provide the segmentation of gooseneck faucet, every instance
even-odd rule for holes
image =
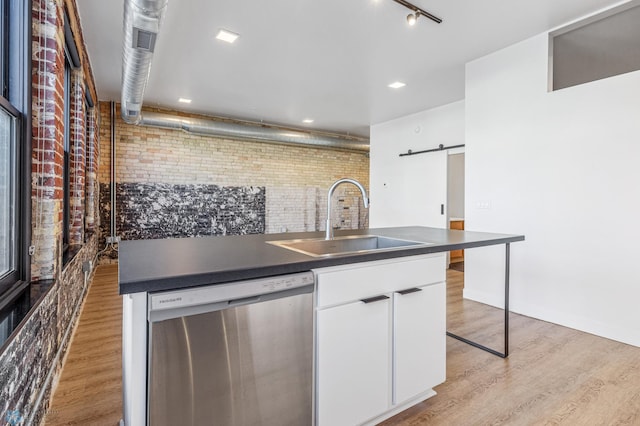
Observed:
[[[368,209],[369,203],[366,191],[362,184],[357,181],[353,179],[348,178],[344,178],[338,180],[330,187],[328,192],[327,207],[327,216],[326,227],[325,240],[329,240],[333,239],[333,229],[331,225],[331,198],[337,186],[343,183],[350,183],[356,186],[361,191],[363,199],[364,207]]]

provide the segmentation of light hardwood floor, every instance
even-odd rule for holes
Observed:
[[[104,426],[117,424],[122,416],[122,387],[121,354],[122,302],[118,292],[118,274],[117,265],[104,265],[98,267],[88,292],[69,350],[58,385],[55,390],[51,405],[44,422],[48,426],[61,425]]]
[[[435,389],[438,395],[384,422],[383,426],[451,425],[640,425],[640,349],[520,315],[511,314],[511,355],[505,360],[447,337],[447,381]],[[99,267],[85,304],[46,424],[51,425],[115,425],[121,416],[121,373],[120,366],[121,300],[117,293],[117,266],[108,265]],[[448,270],[448,330],[502,351],[502,325],[503,311],[473,302],[461,300],[464,273]]]
[[[510,357],[503,359],[451,338],[447,338],[447,382],[435,388],[438,395],[384,422],[383,426],[449,425],[640,425],[640,348],[634,347],[524,316],[510,314]],[[474,302],[462,300],[463,274],[449,269],[447,283],[447,324],[448,330],[499,350],[503,350],[503,335],[502,328],[504,311]]]

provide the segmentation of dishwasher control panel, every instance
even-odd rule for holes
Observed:
[[[310,276],[306,274],[300,275],[286,276],[282,276],[274,277],[270,279],[266,279],[261,285],[262,289],[266,292],[271,292],[280,291],[301,286],[313,284],[313,274],[310,273]]]
[[[216,284],[181,290],[153,293],[149,295],[148,308],[150,313],[159,311],[184,308],[192,306],[225,302],[230,303],[234,301],[249,298],[257,298],[274,293],[310,286],[314,285],[314,276],[312,271],[299,273],[275,276],[250,280],[246,280],[222,284]]]

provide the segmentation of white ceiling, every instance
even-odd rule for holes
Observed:
[[[145,95],[145,104],[187,111],[303,127],[302,119],[314,118],[311,128],[367,136],[371,125],[464,98],[464,63],[580,17],[620,2],[607,0],[414,0],[415,4],[443,19],[442,25],[421,17],[413,28],[406,24],[407,9],[391,0],[169,0]],[[123,0],[76,0],[100,100],[120,100]],[[220,27],[242,35],[233,45],[214,39]],[[386,86],[397,80],[407,83],[406,87],[394,90]],[[188,106],[177,103],[179,97],[190,98],[194,101]]]

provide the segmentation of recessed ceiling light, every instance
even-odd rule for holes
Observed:
[[[310,124],[314,122],[314,120],[309,118],[306,119],[305,120],[304,118],[303,123],[308,124]]]
[[[398,81],[397,81],[388,85],[388,87],[395,89],[397,89],[406,86],[406,84],[402,82]]]
[[[229,43],[233,43],[239,36],[240,35],[224,29],[220,29],[217,35],[216,34],[216,39],[224,41]]]
[[[184,98],[180,98],[177,100],[181,103],[189,104],[193,101],[190,99]]]

